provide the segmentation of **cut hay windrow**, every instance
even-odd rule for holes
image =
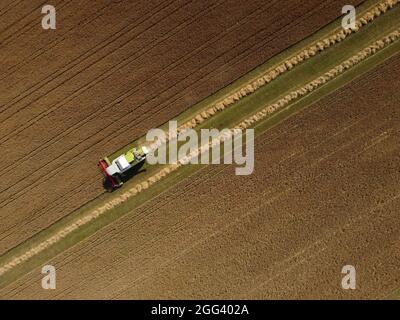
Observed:
[[[266,118],[271,114],[280,110],[295,100],[305,96],[343,73],[396,41],[400,40],[400,28],[386,36],[364,48],[360,52],[346,60],[319,77],[279,99],[274,103],[267,106],[238,124],[236,127],[227,132],[221,133],[219,137],[209,142],[208,146],[218,143],[235,134],[237,129],[245,129],[251,127],[258,122]],[[180,159],[177,164],[170,165],[160,170],[143,182],[139,183],[108,203],[92,211],[84,217],[80,218],[19,256],[4,264],[0,268],[0,276],[43,251],[61,240],[84,225],[103,215],[110,210],[123,203],[132,197],[145,190],[179,168],[192,157],[198,155],[207,150],[206,145],[203,145],[192,153]]]
[[[187,129],[193,129],[218,113],[233,105],[241,99],[253,93],[261,87],[273,81],[286,72],[291,70],[302,63],[314,56],[342,41],[352,34],[357,32],[363,27],[398,4],[400,0],[384,0],[368,10],[357,19],[355,25],[355,29],[346,29],[340,28],[327,37],[300,51],[274,68],[267,71],[262,75],[243,86],[205,110],[200,112],[191,119],[177,128],[177,134],[183,132]],[[148,146],[150,150],[156,149],[162,142],[159,141]],[[167,130],[166,135],[167,142],[171,137]]]

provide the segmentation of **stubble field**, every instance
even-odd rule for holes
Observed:
[[[241,3],[237,1],[118,1],[54,1],[58,16],[57,31],[41,30],[40,11],[43,1],[33,1],[2,2],[0,10],[0,31],[2,71],[0,77],[0,143],[1,147],[0,220],[0,254],[4,253],[103,193],[101,181],[96,164],[99,157],[105,155],[143,135],[148,129],[158,126],[239,77],[274,55],[313,33],[339,16],[343,1],[308,1],[300,6],[297,1],[254,1]]]
[[[0,295],[9,298],[293,298],[384,298],[400,286],[400,226],[398,213],[400,208],[398,188],[400,178],[399,119],[400,55],[396,55],[375,69],[269,130],[256,139],[255,174],[245,177],[235,176],[233,166],[210,166],[102,230],[50,261],[58,270],[58,292],[47,292],[40,288],[40,269],[36,270],[0,291]],[[357,290],[344,291],[341,287],[341,268],[347,264],[355,265],[357,272]]]

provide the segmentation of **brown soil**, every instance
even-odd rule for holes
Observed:
[[[311,34],[340,15],[343,1],[308,1],[299,6],[297,1],[274,2],[256,1],[242,3],[232,0],[210,1],[118,1],[56,1],[52,3],[57,8],[58,26],[57,31],[43,31],[40,24],[40,1],[33,0],[10,3],[2,2],[0,31],[2,70],[0,77],[0,133],[2,176],[0,187],[0,255],[102,193],[101,178],[95,165],[99,157],[110,153],[178,114],[198,101],[234,80],[282,50]]]
[[[398,104],[400,100],[400,54],[378,68],[299,113],[258,137],[256,141],[256,161],[254,174],[246,177],[235,176],[233,166],[210,166],[128,215],[50,261],[58,270],[58,290],[50,292],[40,289],[41,270],[35,270],[0,292],[0,296],[7,298],[382,298],[400,286],[400,219],[398,214],[400,207],[399,181],[400,131]],[[347,264],[355,265],[357,273],[357,290],[344,291],[341,287],[341,268]]]

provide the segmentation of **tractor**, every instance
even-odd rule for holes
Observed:
[[[105,158],[99,160],[98,166],[99,166],[104,176],[103,183],[104,188],[108,191],[113,191],[119,188],[128,180],[136,174],[144,164],[148,153],[148,149],[145,146],[137,148],[133,148],[129,150],[125,153],[110,161],[108,157],[103,157]]]

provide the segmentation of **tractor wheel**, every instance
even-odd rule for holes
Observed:
[[[122,183],[122,177],[118,174],[117,174],[114,176],[113,177],[118,185],[120,186]]]
[[[108,192],[112,192],[113,190],[113,188],[111,182],[110,183],[109,179],[105,178],[103,178],[103,185],[104,189]]]

